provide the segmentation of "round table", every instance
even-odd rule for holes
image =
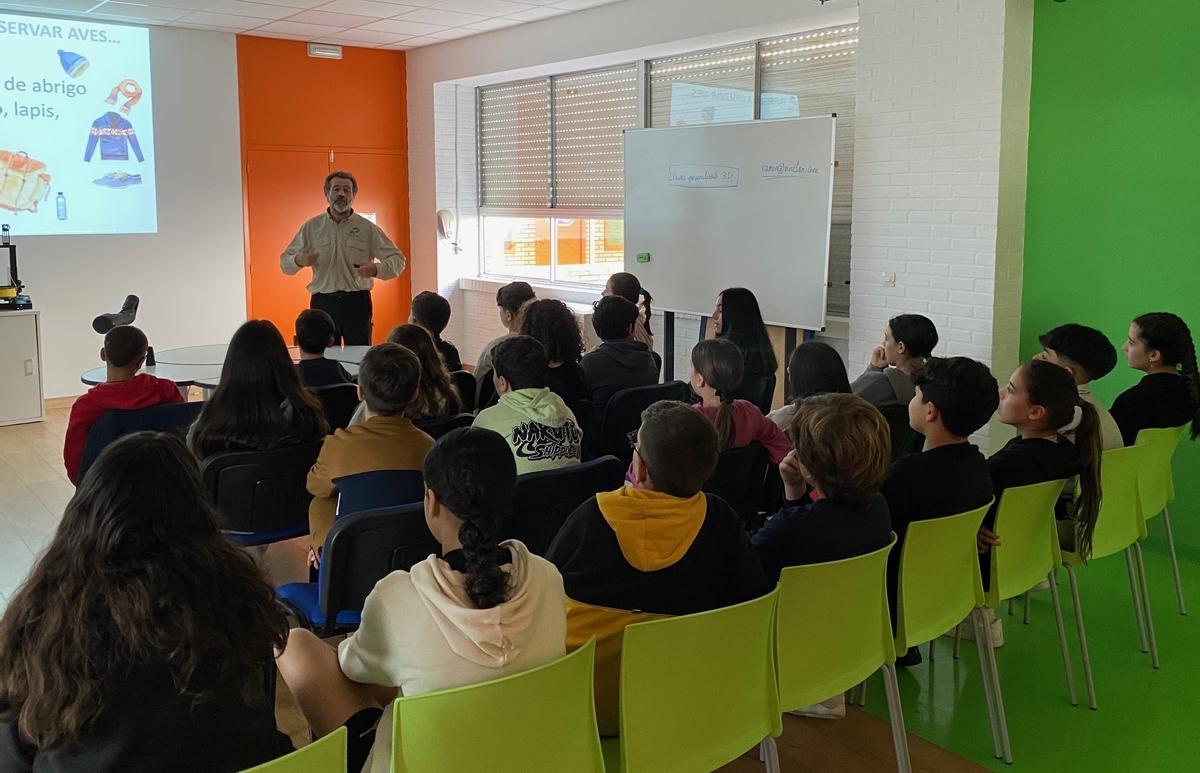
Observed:
[[[216,388],[220,381],[220,370],[217,371],[203,377],[195,379],[193,383],[196,386],[206,390],[212,390]],[[344,368],[351,377],[357,378],[359,366],[356,363],[344,361],[341,361]]]
[[[156,365],[143,367],[141,372],[172,380],[183,389],[193,385],[209,391],[217,386],[228,347],[227,343],[166,349],[155,352]],[[326,357],[339,361],[352,376],[356,376],[359,364],[370,347],[363,344],[331,348],[326,351]],[[82,383],[91,386],[106,382],[107,373],[105,365],[84,372],[81,376]],[[301,358],[298,347],[290,347],[289,352],[294,362]]]
[[[215,366],[207,365],[180,365],[159,363],[154,366],[144,366],[140,372],[171,380],[181,387],[185,388],[205,379],[215,379],[219,377],[220,365]],[[107,374],[106,366],[100,366],[84,372],[81,376],[81,380],[84,384],[92,386],[106,382]]]

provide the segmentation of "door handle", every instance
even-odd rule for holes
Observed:
[[[33,365],[33,361],[30,357],[24,361],[25,376],[30,377],[34,375]]]

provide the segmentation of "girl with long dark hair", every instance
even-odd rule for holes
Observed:
[[[795,348],[790,357],[786,371],[788,404],[770,413],[768,417],[786,432],[800,401],[814,395],[830,393],[850,393],[851,389],[845,364],[837,350],[825,343],[818,341],[808,341]]]
[[[230,341],[218,385],[188,433],[188,445],[199,459],[227,451],[264,450],[316,440],[330,431],[319,400],[303,386],[283,338],[276,327],[268,320],[250,320],[239,327]]]
[[[1129,366],[1146,374],[1139,383],[1120,395],[1112,405],[1111,413],[1120,428],[1125,445],[1133,445],[1140,429],[1174,427],[1190,423],[1190,437],[1195,440],[1200,434],[1200,380],[1194,343],[1188,327],[1180,317],[1165,312],[1143,314],[1134,319],[1129,328],[1128,339],[1123,347]]]
[[[730,341],[723,339],[707,339],[696,344],[692,351],[693,374],[690,383],[692,389],[702,401],[694,406],[712,421],[718,434],[718,447],[720,451],[746,446],[753,442],[760,442],[766,448],[772,464],[778,465],[793,448],[785,433],[748,401],[734,397],[736,387],[742,380],[742,357],[737,347]]]
[[[565,654],[566,611],[562,577],[552,563],[531,554],[520,541],[498,539],[509,513],[517,469],[513,455],[503,436],[482,428],[461,428],[446,434],[430,449],[425,461],[425,522],[442,547],[442,557],[431,556],[408,571],[396,571],[379,581],[365,601],[360,628],[334,649],[306,630],[293,630],[277,665],[317,737],[344,725],[350,728],[349,769],[384,773],[391,770],[392,703],[398,692],[408,696],[485,681],[532,668]]]
[[[417,399],[410,408],[409,417],[415,421],[455,415],[461,411],[462,400],[450,379],[449,372],[439,354],[432,336],[425,328],[414,324],[404,324],[396,327],[388,337],[388,341],[405,347],[416,355],[421,367],[421,376]]]
[[[713,329],[716,336],[730,341],[736,345],[743,357],[743,382],[732,387],[736,396],[752,403],[764,414],[769,411],[773,397],[778,362],[772,345],[755,295],[747,288],[730,288],[723,291],[717,298],[712,318]]]
[[[272,649],[284,646],[287,626],[272,589],[250,558],[221,535],[218,515],[201,484],[196,461],[180,440],[167,434],[135,433],[114,442],[98,457],[68,504],[53,539],[0,620],[0,769],[123,773],[187,769],[191,771],[232,771],[260,764],[290,750],[288,740],[275,730]]]
[[[633,331],[634,340],[644,343],[648,349],[653,350],[654,339],[650,321],[652,314],[652,306],[653,298],[649,292],[641,286],[640,280],[633,273],[619,272],[609,276],[601,296],[618,296],[635,304],[638,308],[638,319]]]

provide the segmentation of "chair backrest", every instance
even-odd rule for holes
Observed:
[[[591,461],[550,470],[528,473],[518,476],[512,497],[513,506],[511,515],[501,532],[503,539],[520,539],[532,553],[543,555],[569,515],[584,502],[596,493],[615,490],[623,485],[626,466],[613,456],[605,456]]]
[[[604,411],[598,444],[595,448],[597,453],[613,455],[628,465],[632,459],[631,437],[635,435],[641,424],[641,414],[647,407],[661,400],[687,400],[687,385],[680,380],[666,383],[620,390],[611,397]]]
[[[347,427],[359,404],[358,391],[358,385],[350,383],[338,383],[315,388],[311,390],[321,402],[331,432]]]
[[[886,581],[887,557],[897,540],[894,534],[888,545],[871,553],[844,560],[784,568],[780,578],[775,639],[781,709],[789,711],[825,700],[860,683],[886,663],[895,662],[895,652],[887,598]]]
[[[952,516],[914,521],[909,524],[901,553],[897,599],[896,650],[902,651],[940,636],[966,618],[972,609],[983,604],[984,600],[976,537],[985,515],[991,506],[990,502],[980,508]]]
[[[741,518],[744,524],[751,524],[762,501],[767,471],[770,464],[768,453],[762,444],[754,442],[746,446],[723,451],[719,456],[717,465],[711,477],[703,486],[703,492],[714,494],[724,499]]]
[[[203,460],[199,466],[203,482],[224,518],[223,530],[240,534],[266,533],[301,529],[300,533],[307,532],[309,504],[312,498],[306,487],[307,474],[317,460],[323,440],[262,451],[241,451],[216,454]]]
[[[1153,447],[1139,444],[1132,446],[1103,451],[1101,463],[1101,481],[1102,501],[1092,536],[1092,549],[1091,558],[1099,558],[1123,551],[1140,538],[1144,530],[1144,512],[1141,508],[1139,498],[1139,474],[1146,466],[1146,460]]]
[[[747,400],[755,405],[764,414],[770,412],[774,396],[776,377],[773,373],[744,379],[736,391],[736,397]]]
[[[432,554],[440,554],[440,546],[427,527],[422,503],[356,513],[336,520],[326,539],[319,571],[319,603],[328,620],[335,620],[339,612],[347,610],[361,610],[366,597],[378,581],[393,571],[409,569]]]
[[[106,447],[124,435],[140,431],[170,432],[179,435],[184,434],[202,410],[205,402],[197,401],[152,406],[147,408],[131,410],[107,410],[90,428],[86,441],[78,474],[80,480]]]
[[[1154,429],[1144,429],[1139,432],[1135,444],[1148,446],[1139,475],[1139,491],[1143,516],[1147,519],[1152,518],[1162,511],[1174,498],[1173,474],[1171,465],[1173,456],[1187,427],[1184,425],[1176,428]]]
[[[592,695],[592,667],[596,643],[592,641],[566,656],[527,671],[479,684],[397,699],[393,715],[393,772],[475,773],[482,770],[491,773],[603,773],[604,767]],[[449,728],[469,728],[470,743],[446,743]]]
[[[475,374],[477,387],[477,397],[474,407],[476,412],[480,411],[493,405],[498,401],[498,397],[493,378],[493,369],[487,369],[489,370]]]
[[[472,413],[461,413],[456,415],[434,419],[427,419],[414,422],[415,426],[436,440],[454,429],[471,426],[475,418]]]
[[[1064,488],[1065,479],[1008,488],[1002,492],[993,529],[1002,542],[992,549],[987,600],[993,606],[1000,601],[1023,593],[1046,578],[1050,570],[1061,563],[1055,519],[1055,505]]]
[[[880,411],[888,424],[891,442],[891,454],[893,462],[912,453],[920,451],[925,438],[910,426],[907,405],[881,407]]]
[[[393,507],[422,501],[424,496],[423,472],[419,470],[378,470],[338,477],[332,480],[339,493],[337,511],[338,516],[370,510]]]
[[[469,413],[474,412],[476,395],[477,383],[474,375],[468,371],[462,370],[450,372],[451,383],[455,386],[462,401],[462,411]]]
[[[714,770],[740,756],[768,736],[777,736],[782,732],[772,633],[778,594],[774,591],[760,598],[717,610],[630,625],[625,628],[621,656],[620,695],[620,736],[621,770],[689,773]]]
[[[344,773],[347,769],[347,744],[348,732],[346,727],[342,726],[330,733],[287,755],[244,771],[242,773]]]

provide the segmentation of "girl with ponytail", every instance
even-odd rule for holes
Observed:
[[[634,274],[626,272],[619,272],[610,276],[602,293],[603,297],[612,296],[622,297],[638,306],[639,316],[633,332],[634,340],[643,343],[652,351],[654,341],[650,321],[652,314],[652,296],[646,289],[642,287],[640,281]]]
[[[504,437],[483,428],[461,428],[446,434],[430,449],[423,466],[426,486],[424,521],[441,547],[441,558],[432,555],[407,571],[396,571],[379,581],[365,601],[359,628],[335,650],[307,631],[293,630],[277,664],[316,736],[324,735],[345,724],[349,729],[349,770],[385,773],[391,765],[391,704],[397,694],[412,695],[481,682],[532,668],[564,655],[566,636],[566,602],[561,575],[553,565],[514,540],[500,541],[509,513],[516,470],[514,457]]]
[[[1165,311],[1140,315],[1132,321],[1123,349],[1129,366],[1146,374],[1139,383],[1120,395],[1113,404],[1111,412],[1119,427],[1126,445],[1132,445],[1141,429],[1174,427],[1190,424],[1190,436],[1193,440],[1200,436],[1200,380],[1194,343],[1188,327],[1180,317]]]
[[[792,449],[791,444],[784,432],[752,403],[734,397],[743,380],[744,366],[742,354],[737,345],[724,337],[699,341],[692,350],[693,374],[689,384],[701,401],[694,406],[711,420],[717,430],[720,451],[742,447],[758,441],[766,448],[772,464],[778,465]]]

